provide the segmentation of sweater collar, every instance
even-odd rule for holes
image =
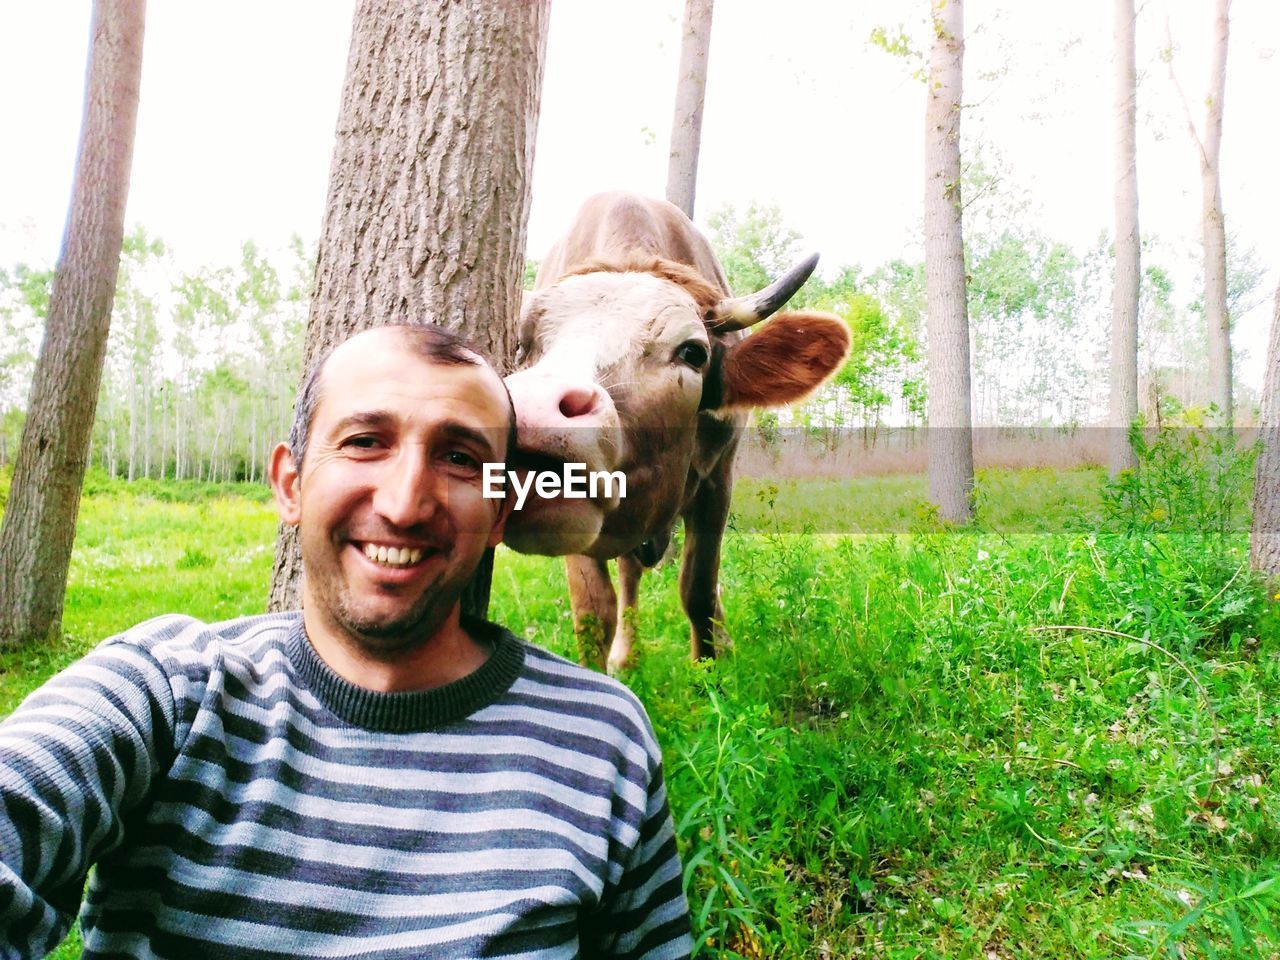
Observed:
[[[509,690],[524,663],[525,646],[507,630],[491,622],[463,616],[462,627],[474,638],[491,648],[490,656],[477,670],[451,683],[429,690],[386,693],[363,688],[343,678],[319,657],[306,635],[301,616],[297,620],[286,641],[286,652],[296,672],[322,704],[340,719],[355,726],[375,731],[403,733],[427,730],[460,720],[494,702]]]

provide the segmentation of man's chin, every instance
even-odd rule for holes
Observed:
[[[457,601],[456,596],[450,604],[442,605],[443,597],[438,597],[407,612],[378,614],[372,611],[356,611],[345,609],[338,611],[338,619],[341,626],[361,647],[366,653],[376,655],[397,653],[418,647],[427,641],[447,619]]]

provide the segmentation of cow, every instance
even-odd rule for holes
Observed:
[[[508,521],[505,543],[518,552],[566,556],[568,585],[582,662],[617,673],[631,663],[639,578],[665,554],[677,516],[685,526],[679,593],[690,624],[692,657],[714,657],[723,618],[718,582],[721,542],[729,512],[734,455],[749,409],[789,404],[804,397],[842,366],[850,347],[849,329],[837,316],[810,311],[783,312],[748,337],[746,329],[773,314],[799,289],[817,264],[816,254],[755,295],[734,298],[710,244],[683,212],[670,203],[619,191],[591,196],[542,262],[522,309],[514,371],[506,378],[517,419],[516,479],[530,472],[584,463],[587,474],[622,473],[626,484],[602,485],[593,497],[533,496]],[[606,562],[616,558],[622,614]],[[612,638],[606,662],[604,642]]]

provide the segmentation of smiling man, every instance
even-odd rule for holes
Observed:
[[[381,327],[340,344],[303,387],[301,408],[315,411],[296,422],[289,445],[279,444],[272,455],[270,474],[282,520],[298,526],[304,567],[303,616],[311,643],[330,666],[362,686],[386,692],[442,685],[472,672],[484,662],[490,650],[460,627],[459,599],[486,548],[499,542],[510,503],[483,497],[483,464],[503,461],[511,432],[511,406],[499,374],[450,334],[438,328]]]
[[[500,626],[461,616],[459,598],[486,548],[500,541],[509,506],[483,494],[484,464],[504,461],[514,434],[510,401],[498,374],[464,343],[440,327],[380,327],[350,338],[310,372],[300,396],[289,443],[275,448],[270,472],[280,516],[299,530],[304,572],[303,611],[209,624],[178,616],[156,618],[110,640],[36,692],[0,728],[0,957],[41,956],[64,936],[93,868],[81,915],[86,957],[684,957],[690,953],[689,922],[657,745],[641,705],[621,685],[524,643]]]

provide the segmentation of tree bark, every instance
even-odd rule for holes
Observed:
[[[1232,359],[1227,294],[1225,225],[1220,184],[1220,149],[1222,134],[1230,0],[1217,0],[1215,8],[1213,52],[1206,103],[1206,126],[1200,148],[1202,191],[1202,238],[1204,254],[1204,306],[1208,333],[1209,401],[1219,408],[1222,425],[1230,427],[1233,421]]]
[[[1136,101],[1135,0],[1115,0],[1115,92],[1114,111],[1116,127],[1115,264],[1112,323],[1110,417],[1110,473],[1113,478],[1121,471],[1136,466],[1136,457],[1129,439],[1129,429],[1138,415],[1137,357],[1140,280],[1140,241],[1136,160]]]
[[[930,498],[937,506],[941,517],[957,524],[971,520],[974,476],[972,438],[970,354],[961,207],[960,124],[964,38],[962,0],[930,0],[934,35],[928,77],[925,146],[925,252],[928,353],[928,469]]]
[[[81,491],[99,391],[121,251],[139,97],[145,7],[144,0],[96,0],[94,8],[82,131],[62,254],[55,273],[43,342],[32,382],[28,413],[0,535],[0,645],[51,639],[58,635]]]
[[[689,217],[693,218],[700,141],[714,0],[686,0],[682,32],[681,53],[671,134],[666,199],[678,207]]]
[[[1251,543],[1251,560],[1253,568],[1258,571],[1274,586],[1280,586],[1280,286],[1278,286],[1268,349],[1259,424],[1263,444],[1256,466]]]
[[[356,10],[304,350],[304,371],[333,346],[361,329],[386,323],[432,321],[458,331],[490,355],[505,373],[514,350],[515,324],[520,305],[532,167],[542,81],[550,0],[468,0],[422,5],[390,0],[361,0]],[[280,526],[269,604],[272,610],[295,608],[299,603],[301,567],[293,527]],[[487,606],[488,580],[478,592],[483,602],[467,603],[473,609]]]

